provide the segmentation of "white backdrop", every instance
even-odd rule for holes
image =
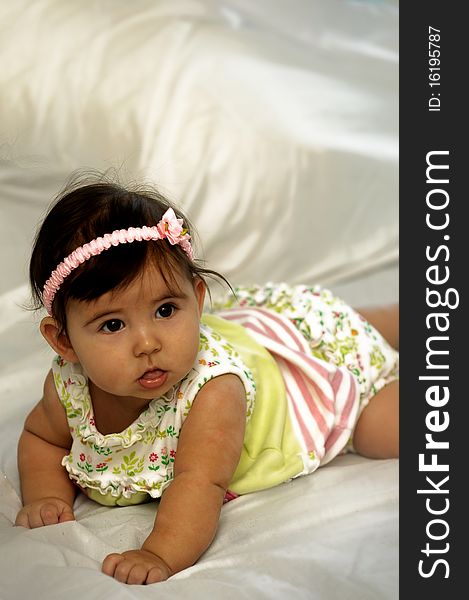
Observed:
[[[32,201],[42,210],[68,173],[77,167],[118,168],[124,178],[149,178],[190,214],[200,233],[203,253],[211,265],[239,283],[287,280],[292,283],[319,283],[330,286],[397,265],[398,214],[397,193],[398,146],[397,15],[394,5],[381,2],[237,2],[89,0],[85,3],[75,0],[22,0],[2,4],[2,66],[0,73],[2,155],[25,168],[10,177],[24,187],[20,198]],[[396,279],[389,278],[386,292],[396,298]]]

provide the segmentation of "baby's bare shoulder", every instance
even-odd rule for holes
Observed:
[[[42,399],[35,406],[26,418],[24,429],[53,444],[62,447],[69,447],[71,443],[70,429],[67,420],[65,411],[59,400],[51,369],[45,379]]]

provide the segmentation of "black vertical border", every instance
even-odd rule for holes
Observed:
[[[469,348],[466,342],[469,318],[466,281],[469,276],[469,200],[465,185],[469,169],[466,163],[469,128],[467,122],[467,55],[468,24],[463,15],[464,3],[428,0],[424,2],[400,2],[400,296],[401,410],[400,509],[400,598],[407,599],[417,594],[426,600],[461,597],[467,594],[464,576],[469,567],[465,566],[468,493],[465,486],[467,467],[462,466],[467,450],[465,442],[469,437],[465,427],[469,391],[465,376],[469,374]],[[429,330],[426,318],[431,312],[447,312],[450,325],[448,331],[438,333],[450,339],[439,344],[441,349],[448,349],[450,354],[440,356],[439,363],[448,365],[449,382],[431,382],[418,379],[420,375],[428,375],[426,346],[429,336],[438,335],[433,319]],[[445,430],[433,434],[433,439],[449,442],[449,449],[426,450],[427,417],[434,408],[427,403],[426,390],[431,385],[447,385],[450,395],[447,404],[438,408],[442,420],[446,411],[450,422]],[[429,87],[429,26],[440,30],[440,86]],[[433,161],[448,165],[449,184],[433,185],[426,182],[427,153],[433,151],[449,151]],[[459,297],[459,306],[452,309],[443,307],[429,308],[426,297],[426,288],[439,289],[443,297],[447,288],[455,288]],[[432,187],[445,189],[451,199],[446,210],[433,211],[427,207],[427,194]],[[420,453],[426,453],[426,463],[430,462],[432,453],[436,453],[438,463],[449,465],[449,472],[424,472],[418,468]],[[442,273],[449,268],[449,279],[445,284],[431,285],[427,277],[427,268],[438,263]],[[447,211],[450,220],[447,228],[439,231],[430,229],[425,222],[429,212],[442,219]],[[426,476],[447,493],[417,494],[418,489],[433,489]],[[433,92],[441,102],[440,110],[429,111],[429,102]],[[432,262],[425,256],[428,246],[433,257],[439,245],[448,247]],[[449,509],[441,515],[430,514],[426,507],[427,498],[433,510]],[[441,541],[428,538],[428,530],[435,537],[442,536]],[[419,575],[419,560],[422,569],[429,577]],[[432,519],[443,519],[448,525],[436,522]],[[443,199],[445,195],[436,193],[433,197]],[[449,474],[448,482],[439,484]],[[443,374],[443,370],[429,372]],[[428,544],[431,552],[425,553]]]

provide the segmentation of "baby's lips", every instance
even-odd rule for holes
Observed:
[[[147,389],[155,389],[161,386],[166,382],[167,378],[167,372],[159,369],[151,369],[153,370],[146,371],[139,380],[138,380],[141,386]]]
[[[164,371],[163,371],[159,369],[154,369],[147,371],[142,375],[141,380],[151,381],[156,379],[164,374]]]

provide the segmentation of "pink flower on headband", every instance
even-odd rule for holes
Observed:
[[[157,230],[161,237],[161,239],[166,239],[173,245],[180,245],[181,247],[191,260],[193,259],[192,247],[189,241],[191,236],[187,232],[187,230],[183,228],[183,219],[177,218],[173,209],[169,208],[165,213],[157,226]]]
[[[179,245],[189,258],[193,261],[193,251],[190,241],[190,236],[183,227],[183,219],[177,218],[173,209],[169,208],[156,226],[148,227],[121,229],[97,238],[79,247],[63,260],[52,273],[44,286],[43,293],[43,302],[47,312],[51,314],[52,305],[55,295],[63,282],[73,270],[92,257],[97,255],[113,246],[138,241],[157,241],[165,238],[173,245]]]
[[[177,218],[172,207],[165,212],[165,213],[157,226],[157,229],[160,234],[162,239],[167,239],[172,245],[179,244],[185,233],[183,229],[183,219]]]

